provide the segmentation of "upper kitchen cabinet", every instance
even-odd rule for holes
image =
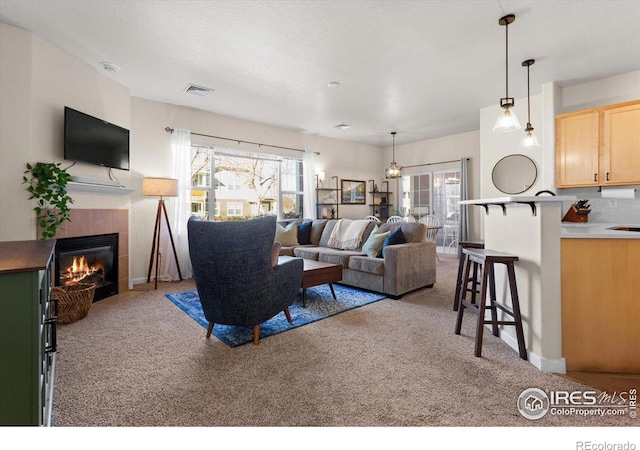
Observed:
[[[640,184],[640,100],[565,114],[556,116],[556,187],[565,188]]]
[[[604,184],[640,184],[640,101],[630,105],[607,109],[603,112],[603,156]]]

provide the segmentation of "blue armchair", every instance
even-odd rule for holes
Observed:
[[[272,265],[272,251],[274,244],[276,225],[276,216],[265,216],[244,221],[222,222],[201,221],[193,217],[189,221],[187,226],[190,257],[197,289],[205,317],[209,323],[206,336],[209,339],[215,323],[229,325],[253,327],[254,344],[259,345],[260,325],[283,310],[290,324],[291,320],[288,308],[294,301],[302,285],[303,261],[297,258],[282,264]]]

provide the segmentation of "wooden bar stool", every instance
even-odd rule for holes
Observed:
[[[520,358],[527,360],[527,352],[525,343],[514,268],[514,262],[520,259],[516,256],[485,249],[474,249],[468,248],[462,250],[466,257],[465,276],[462,285],[457,319],[454,333],[460,336],[464,310],[468,309],[478,316],[475,345],[475,356],[480,358],[485,324],[491,324],[494,336],[499,336],[498,325],[515,325]],[[496,301],[495,275],[494,264],[506,264],[512,304],[512,310]],[[466,299],[468,288],[470,266],[474,262],[482,267],[482,275],[479,301],[474,304]],[[514,320],[497,320],[497,308],[511,316]],[[491,310],[491,320],[485,319],[485,312],[487,308]],[[487,287],[489,291],[489,306],[487,306]]]
[[[459,263],[453,309],[454,311],[458,311],[459,306],[462,283],[466,276],[463,275],[466,259],[466,254],[461,251],[467,248],[484,249],[484,241],[461,241],[458,246],[459,248]],[[474,271],[473,276],[470,280],[472,283],[472,292],[473,294],[472,303],[475,303],[475,295],[477,292],[477,272],[478,266],[477,264],[473,264]]]

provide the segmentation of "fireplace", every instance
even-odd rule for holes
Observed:
[[[118,293],[118,233],[57,239],[55,255],[55,286],[63,286],[78,283],[87,283],[95,285],[95,291],[94,302],[108,297]]]

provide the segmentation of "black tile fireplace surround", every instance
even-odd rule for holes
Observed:
[[[79,282],[96,284],[94,302],[98,301],[118,293],[118,233],[107,234],[66,238],[57,239],[55,254],[55,286],[61,286]]]

